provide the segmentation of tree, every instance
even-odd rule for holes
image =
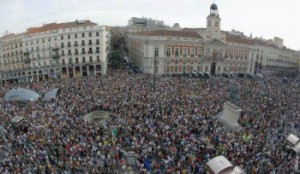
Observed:
[[[115,68],[120,67],[121,60],[121,56],[119,51],[115,51],[110,54],[109,62],[111,66],[111,67]]]

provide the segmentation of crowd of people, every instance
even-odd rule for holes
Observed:
[[[299,86],[292,82],[282,83],[282,79],[274,77],[256,78],[252,79],[215,77],[208,79],[201,79],[182,77],[161,77],[156,79],[155,89],[152,76],[143,74],[129,74],[126,69],[111,71],[106,76],[77,78],[61,80],[52,80],[20,84],[18,86],[44,94],[51,89],[56,88],[60,89],[58,96],[54,99],[47,101],[40,99],[34,102],[5,102],[4,97],[6,92],[18,84],[5,84],[0,89],[1,125],[0,149],[5,154],[0,161],[0,173],[7,173],[123,173],[148,173],[163,174],[205,173],[209,170],[205,164],[211,159],[220,155],[225,156],[231,163],[244,169],[246,173],[257,174],[273,174],[296,173],[297,164],[296,155],[287,148],[286,141],[287,136],[292,132],[299,137],[300,129],[300,109],[299,105],[300,93]],[[237,104],[243,111],[239,121],[243,128],[241,132],[233,132],[225,128],[218,120],[217,115],[222,111],[224,102],[230,100],[229,90],[233,87],[238,90],[239,98]],[[108,110],[111,116],[106,120],[91,122],[83,121],[83,115],[98,110]],[[10,120],[16,116],[23,116],[27,122],[20,128],[11,124]],[[129,162],[128,154],[130,154],[133,162]]]

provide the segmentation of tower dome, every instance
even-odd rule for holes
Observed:
[[[216,4],[214,2],[210,7],[211,10],[218,10],[218,8]]]

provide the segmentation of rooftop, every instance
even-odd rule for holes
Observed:
[[[26,34],[32,34],[36,33],[49,31],[54,30],[68,28],[78,27],[83,26],[90,26],[97,25],[97,24],[88,20],[84,20],[80,21],[76,20],[77,21],[62,23],[52,23],[46,24],[40,27],[36,27],[28,28],[26,32]]]
[[[180,37],[195,38],[202,39],[202,37],[198,34],[196,33],[198,32],[190,31],[182,31],[166,30],[154,30],[150,31],[143,31],[135,33],[135,35],[150,36],[167,36]]]

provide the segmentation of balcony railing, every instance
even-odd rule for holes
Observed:
[[[58,51],[59,49],[59,47],[54,47],[53,46],[52,51]]]
[[[54,54],[52,57],[55,59],[59,59],[59,54]]]

